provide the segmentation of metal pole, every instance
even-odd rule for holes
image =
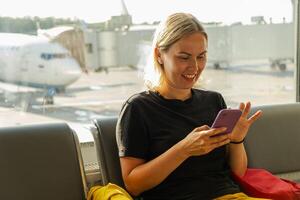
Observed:
[[[296,88],[296,102],[300,102],[300,50],[299,52],[300,44],[300,40],[299,36],[300,30],[300,19],[299,10],[300,12],[299,5],[299,0],[294,0],[294,18],[295,36],[295,64],[296,68],[295,70]]]

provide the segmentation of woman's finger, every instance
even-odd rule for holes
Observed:
[[[211,128],[209,127],[210,126],[204,125],[203,126],[195,128],[193,131],[199,131],[208,130]]]
[[[239,105],[239,108],[242,112],[244,110],[245,106],[245,105],[242,101]]]
[[[213,137],[209,137],[209,143],[212,144],[219,143],[227,139],[228,139],[228,134],[221,134],[223,135]]]
[[[250,111],[251,105],[250,101],[249,103],[248,101],[244,107],[244,109],[242,113],[242,117],[247,118],[248,115]]]
[[[212,128],[208,130],[206,130],[204,134],[205,134],[205,136],[213,137],[219,134],[224,132],[225,130],[226,132],[226,127],[221,127],[219,128]]]
[[[250,124],[250,125],[254,122],[262,115],[262,111],[260,110],[256,112],[254,112],[256,113],[252,115],[248,120],[248,121]]]

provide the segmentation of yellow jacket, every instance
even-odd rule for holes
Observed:
[[[87,200],[133,200],[131,196],[122,188],[117,185],[109,183],[105,186],[95,186],[90,189],[88,193],[88,197]]]

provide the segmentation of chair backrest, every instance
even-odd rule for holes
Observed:
[[[98,158],[98,161],[100,165],[102,179],[102,183],[105,185],[110,182],[118,185],[124,188],[124,185],[122,177],[121,172],[120,162],[118,154],[118,149],[116,141],[116,129],[117,117],[111,117],[113,118],[98,119],[93,121],[96,126],[97,130],[93,134],[96,146]]]
[[[252,113],[259,109],[263,111],[263,115],[253,124],[248,133],[245,142],[245,146],[248,157],[249,167],[262,168],[266,169],[274,173],[283,173],[287,172],[300,171],[300,156],[299,158],[300,150],[300,103],[295,103],[291,104],[273,105],[254,107]]]
[[[274,173],[280,173],[296,171],[300,171],[300,161],[299,157],[300,149],[300,103],[295,103],[293,104],[271,105],[254,107],[252,113],[259,109],[263,111],[262,117],[254,123],[250,129],[245,141],[245,146],[248,157],[249,167],[264,168]],[[117,117],[112,118],[101,119],[93,120],[98,130],[93,133],[98,153],[98,160],[100,164],[103,184],[107,184],[109,182],[125,187],[122,179],[117,145],[115,135]]]
[[[0,199],[45,200],[83,200],[86,196],[86,188],[81,155],[79,152],[78,139],[74,133],[66,123],[56,123],[54,124],[32,125],[14,127],[0,128]]]

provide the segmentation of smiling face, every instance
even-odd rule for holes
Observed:
[[[175,43],[166,51],[162,51],[157,49],[158,59],[162,66],[164,75],[162,84],[160,87],[163,91],[168,93],[181,92],[189,92],[198,79],[206,64],[207,44],[207,40],[203,33],[197,32],[186,36],[182,38]]]

